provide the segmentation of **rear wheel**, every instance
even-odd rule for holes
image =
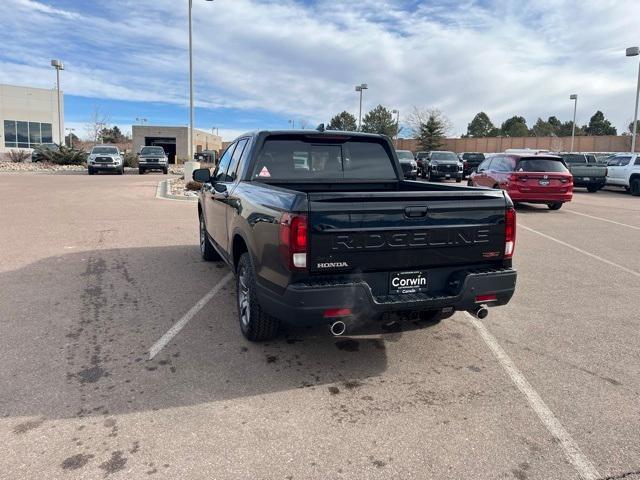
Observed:
[[[551,210],[559,210],[562,206],[564,204],[560,203],[551,203],[553,204],[548,204],[548,208]]]
[[[426,179],[427,176],[425,171],[423,169],[420,173],[422,179]]]
[[[249,253],[244,253],[240,258],[238,265],[236,279],[239,321],[241,330],[246,339],[253,341],[262,341],[271,339],[276,336],[279,324],[278,320],[264,311],[260,305],[257,297],[255,275]]]
[[[630,185],[630,191],[631,195],[636,196],[640,196],[640,178],[635,178],[631,180]]]
[[[592,185],[588,186],[587,187],[587,191],[591,193],[594,193],[598,191],[600,189],[596,186],[590,186]]]
[[[206,227],[202,213],[199,213],[199,229],[200,249],[202,257],[205,261],[211,261],[220,260],[220,256],[214,248],[209,239],[206,232]]]

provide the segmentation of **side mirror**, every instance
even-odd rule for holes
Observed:
[[[210,170],[205,168],[200,168],[202,169],[196,169],[193,171],[192,176],[193,180],[202,183],[210,183],[211,179],[211,175]]]

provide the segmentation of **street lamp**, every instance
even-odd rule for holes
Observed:
[[[289,121],[288,119],[288,123],[291,125],[291,129],[295,129],[295,120],[291,119]]]
[[[62,129],[61,116],[60,93],[60,71],[64,69],[64,65],[62,61],[56,59],[52,59],[50,63],[52,67],[56,68],[56,76],[57,98],[58,124],[58,131],[59,135],[58,139],[60,144],[62,144],[64,140],[63,141]]]
[[[569,98],[571,99],[569,100],[574,100],[574,107],[573,122],[572,129],[571,146],[571,150],[569,151],[573,152],[574,150],[574,143],[575,131],[576,117],[577,103],[578,95],[576,94],[571,94]]]
[[[76,131],[75,130],[75,128],[64,128],[66,129],[64,130],[69,132],[69,145],[72,150],[73,147],[73,136],[72,132]]]
[[[397,150],[398,146],[399,128],[399,110],[395,109],[391,111],[393,112],[391,113],[396,114],[396,123],[395,142],[395,147]]]
[[[640,64],[639,66],[638,79],[636,93],[635,108],[633,126],[632,141],[632,145],[631,149],[632,153],[635,153],[636,138],[637,132],[638,103],[640,93]],[[640,55],[640,48],[636,46],[637,47],[630,47],[626,49],[626,56],[631,57]]]
[[[193,124],[194,118],[193,85],[193,73],[192,50],[192,6],[193,0],[189,0],[188,4],[189,48],[189,80],[190,102],[189,111],[190,119],[188,137],[189,144],[188,149],[189,161],[193,161]],[[205,0],[209,2],[214,0]]]
[[[363,90],[364,90],[368,89],[368,85],[364,83],[363,83],[360,85],[355,86],[355,91],[360,93],[359,94],[359,108],[358,127],[359,132],[361,129],[362,106],[362,100]]]

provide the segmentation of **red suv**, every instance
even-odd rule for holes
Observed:
[[[468,182],[469,186],[476,186],[492,188],[499,188],[507,191],[514,203],[520,202],[546,204],[552,210],[557,210],[561,208],[563,203],[571,201],[573,188],[573,178],[560,157],[549,155],[498,154],[490,157],[480,164],[476,172],[471,175]]]

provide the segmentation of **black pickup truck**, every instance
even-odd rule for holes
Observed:
[[[213,175],[207,168],[194,171],[193,179],[203,183],[198,205],[201,253],[205,260],[224,260],[236,275],[238,311],[241,331],[250,341],[266,340],[276,334],[280,321],[296,325],[327,324],[334,335],[342,335],[369,321],[381,327],[407,318],[437,321],[452,315],[457,310],[469,311],[484,319],[488,307],[507,304],[514,292],[517,277],[511,261],[515,244],[515,213],[512,202],[503,191],[404,180],[392,143],[386,136],[348,132],[300,131],[260,131],[242,135],[226,149]]]

